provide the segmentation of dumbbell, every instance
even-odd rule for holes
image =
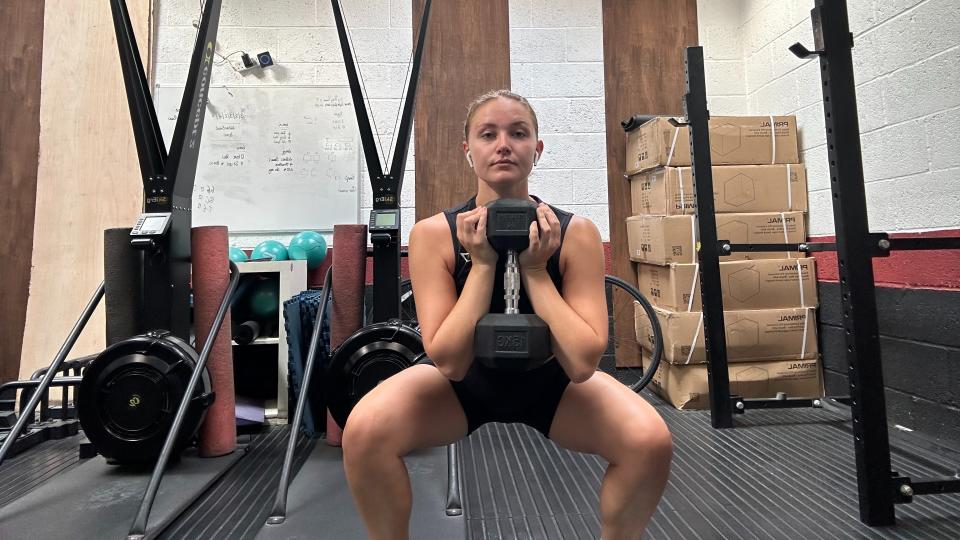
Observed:
[[[475,327],[474,350],[476,360],[486,367],[510,371],[527,371],[543,365],[552,357],[549,328],[541,318],[534,314],[520,314],[518,306],[521,281],[519,271],[518,254],[528,247],[530,223],[537,220],[537,206],[530,201],[514,199],[500,199],[488,204],[487,227],[487,240],[501,256],[506,255],[504,282],[505,313],[491,313],[484,316]]]

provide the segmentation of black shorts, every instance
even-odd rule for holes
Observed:
[[[475,361],[462,381],[450,381],[468,422],[468,435],[487,422],[520,423],[533,427],[548,438],[554,416],[563,394],[570,381],[557,360],[553,359],[537,369],[519,373],[490,369]],[[434,364],[426,358],[422,363]]]

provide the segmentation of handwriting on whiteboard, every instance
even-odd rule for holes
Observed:
[[[203,183],[196,183],[194,189],[194,210],[196,213],[209,214],[213,211],[215,203],[215,195],[216,191],[215,186]]]
[[[225,88],[211,85],[193,192],[194,225],[227,225],[231,231],[331,230],[335,223],[361,223],[359,189],[361,151],[352,98],[348,87],[251,86]],[[156,97],[161,127],[167,144],[172,140],[183,88],[158,87]]]

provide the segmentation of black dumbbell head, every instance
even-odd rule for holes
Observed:
[[[530,200],[518,199],[498,199],[488,204],[487,231],[487,238],[492,247],[497,251],[502,253],[510,250],[523,251],[529,245],[529,229],[531,222],[537,221],[537,205]]]
[[[526,371],[541,366],[552,357],[552,353],[549,328],[544,321],[534,314],[487,314],[479,321],[475,329],[474,352],[477,361],[487,367],[511,371]]]

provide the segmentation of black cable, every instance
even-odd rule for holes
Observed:
[[[373,133],[379,150],[378,157],[381,162],[381,168],[385,170],[390,161],[384,162],[384,154],[380,138],[380,134],[375,122],[375,118],[373,112],[371,99],[367,90],[365,84],[360,67],[360,60],[356,52],[357,48],[354,45],[347,20],[347,16],[340,0],[337,0],[340,5],[340,10],[343,18],[345,31],[350,48],[353,53],[357,73],[357,77],[361,85],[362,91],[364,98],[364,106],[373,128]]]
[[[650,302],[634,287],[618,277],[610,275],[605,275],[605,282],[619,287],[632,296],[642,307],[650,322],[653,333],[654,341],[654,346],[653,357],[648,366],[644,365],[644,373],[638,382],[628,385],[633,391],[638,392],[644,388],[652,379],[661,361],[663,350],[663,340],[662,331],[655,310]]]

